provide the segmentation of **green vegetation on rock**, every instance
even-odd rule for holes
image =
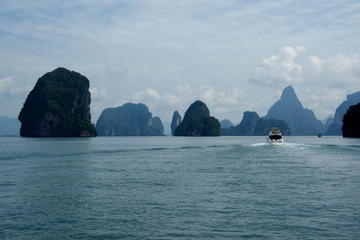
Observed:
[[[35,86],[28,96],[20,113],[18,118],[21,123],[20,135],[26,137],[65,137],[96,136],[96,131],[94,127],[91,123],[90,106],[91,98],[89,90],[89,80],[77,72],[71,71],[64,68],[58,68],[53,71],[46,74],[39,78]]]
[[[143,104],[126,103],[123,106],[114,108],[108,108],[103,111],[96,124],[97,133],[101,136],[164,136],[164,128],[160,118],[158,117],[153,117],[147,106]]]
[[[215,118],[210,116],[209,111],[207,107],[204,103],[200,101],[196,101],[188,108],[186,112],[183,120],[180,124],[175,130],[174,135],[177,136],[219,136],[220,132],[220,125],[219,121]]]

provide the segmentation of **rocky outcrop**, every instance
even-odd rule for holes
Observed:
[[[275,127],[279,128],[283,135],[290,135],[291,131],[286,122],[282,120],[272,119],[266,119],[260,118],[256,112],[246,111],[248,112],[244,112],[242,121],[237,126],[226,129],[221,129],[221,135],[244,136],[264,136],[269,134],[271,128]]]
[[[360,138],[360,102],[359,104],[351,106],[349,108],[344,116],[343,121],[342,129],[342,133],[343,137],[347,137]]]
[[[360,92],[356,92],[347,96],[346,100],[340,104],[336,110],[335,115],[335,117],[333,121],[329,126],[325,134],[328,135],[341,135],[342,133],[342,127],[343,123],[342,121],[344,116],[346,112],[349,108],[351,106],[360,103]]]
[[[152,127],[156,129],[160,134],[158,135],[163,136],[164,134],[164,128],[163,124],[161,120],[158,116],[156,116],[152,118]]]
[[[19,115],[18,119],[21,123],[20,135],[24,137],[85,137],[96,136],[96,131],[94,127],[91,123],[90,106],[91,99],[89,89],[89,80],[77,72],[71,71],[64,68],[58,68],[53,71],[46,74],[39,78],[35,86],[28,96]]]
[[[174,136],[219,136],[220,130],[220,125],[219,121],[215,118],[210,116],[209,110],[205,104],[201,101],[196,101],[188,108],[186,112],[183,120],[180,124],[175,130]]]
[[[20,128],[20,123],[17,118],[13,118],[2,116],[0,116],[0,136],[19,136]]]
[[[174,135],[175,130],[180,124],[182,120],[181,116],[178,111],[174,111],[171,124],[171,134]]]
[[[230,120],[226,119],[220,121],[220,126],[222,129],[226,129],[232,127],[233,127],[233,125]]]
[[[108,108],[103,111],[96,124],[96,128],[99,136],[164,136],[164,128],[160,118],[156,117],[153,118],[151,113],[146,105],[142,104],[127,103],[122,106],[114,108]]]
[[[289,126],[291,130],[291,135],[316,135],[323,132],[323,125],[320,120],[316,118],[312,110],[303,107],[301,103],[297,97],[295,92],[292,86],[287,86],[283,91],[280,99],[269,109],[267,115],[264,117],[267,119],[273,118],[274,119],[284,120]]]

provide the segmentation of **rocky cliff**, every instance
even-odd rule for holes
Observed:
[[[164,136],[164,128],[160,118],[156,117],[153,118],[151,113],[146,105],[142,104],[127,103],[122,106],[114,108],[107,108],[103,111],[96,124],[96,128],[99,136]]]
[[[274,119],[284,120],[289,126],[291,130],[291,135],[316,135],[323,132],[323,125],[320,120],[316,118],[312,110],[304,108],[298,98],[292,86],[287,86],[283,91],[280,99],[269,109],[267,115],[264,117],[267,119],[273,118]]]
[[[210,116],[210,113],[206,105],[201,101],[196,101],[188,108],[186,112],[183,120],[180,124],[175,130],[174,136],[219,136],[220,130],[220,125],[219,121],[215,118]]]
[[[286,122],[282,120],[272,119],[266,119],[260,118],[256,112],[246,111],[248,112],[244,112],[242,121],[237,126],[226,129],[221,129],[221,135],[245,136],[264,136],[268,135],[272,127],[278,127],[283,135],[290,135],[291,131]]]
[[[53,71],[46,74],[39,78],[35,86],[28,96],[19,115],[18,119],[21,123],[20,135],[24,137],[88,137],[97,135],[94,127],[91,123],[90,106],[91,99],[89,89],[89,80],[77,72],[71,71],[64,68],[58,68]]]
[[[178,111],[175,111],[173,114],[171,125],[171,134],[174,135],[175,130],[180,124],[182,120],[181,116]]]
[[[346,112],[349,108],[351,106],[360,103],[360,92],[356,92],[347,96],[346,100],[340,104],[336,110],[335,115],[335,117],[333,121],[329,126],[325,134],[328,135],[341,135],[342,133],[342,127],[343,123],[342,121],[344,116]]]
[[[350,106],[343,118],[342,133],[343,137],[351,137],[360,138],[360,103],[359,103],[356,105]]]

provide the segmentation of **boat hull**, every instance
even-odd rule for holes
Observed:
[[[273,145],[282,144],[284,143],[283,138],[279,139],[271,139],[268,137],[266,137],[266,139],[268,143]]]

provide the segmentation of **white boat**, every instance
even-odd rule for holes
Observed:
[[[270,132],[268,136],[266,138],[269,144],[282,144],[283,142],[283,137],[279,129],[277,128],[271,128]]]

